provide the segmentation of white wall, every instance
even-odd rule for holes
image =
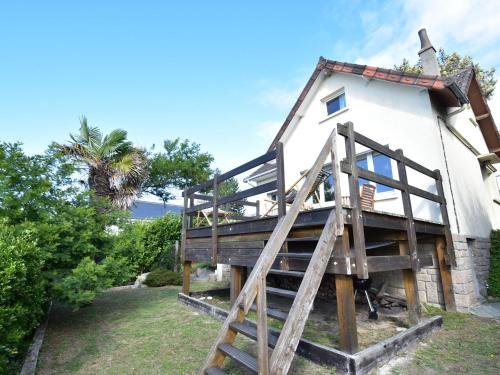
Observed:
[[[339,73],[324,78],[316,91],[311,96],[310,105],[301,111],[302,117],[295,126],[290,126],[282,138],[285,145],[285,174],[288,186],[295,180],[299,172],[310,168],[325,141],[337,123],[353,122],[355,130],[393,149],[402,148],[406,156],[432,169],[440,167],[436,126],[427,91],[416,87],[408,87],[396,84],[374,80],[369,81],[362,77]],[[327,117],[325,104],[320,100],[343,87],[346,97],[346,109],[333,117]],[[376,210],[403,214],[399,191],[391,193],[376,194]],[[416,216],[427,219],[440,220],[439,210],[436,204],[416,197],[413,201]],[[410,169],[408,173],[411,184],[435,193],[435,187],[430,179],[420,174],[413,173]],[[343,195],[348,195],[347,176],[343,174],[342,183]],[[339,145],[341,156],[345,157],[344,138],[339,136]],[[398,179],[396,164],[393,162],[393,178]],[[367,150],[357,144],[357,153]],[[424,150],[421,145],[426,145]]]
[[[494,181],[494,174],[490,175],[486,168],[480,166],[476,153],[483,154],[489,153],[479,128],[470,121],[474,116],[473,111],[469,108],[450,117],[440,116],[438,120],[443,140],[443,165],[441,169],[446,189],[447,201],[450,208],[450,218],[453,232],[466,236],[488,238],[492,228],[498,227],[500,212],[500,206],[493,202],[494,198],[499,198],[498,191],[491,186]],[[457,135],[452,133],[452,129],[462,137],[472,146],[473,150],[461,141]],[[453,201],[456,209],[451,211]],[[435,109],[435,117],[440,115]],[[444,153],[446,157],[446,165],[444,161]]]
[[[419,87],[413,87],[377,80],[368,80],[360,76],[333,72],[330,76],[321,74],[294,119],[281,139],[284,145],[286,188],[300,176],[300,172],[310,168],[327,138],[337,123],[353,122],[355,130],[382,144],[387,145],[392,149],[402,148],[406,156],[432,170],[440,169],[442,173],[452,232],[479,237],[487,237],[493,223],[498,223],[500,205],[492,203],[492,194],[499,195],[494,176],[483,175],[476,156],[457,139],[444,124],[438,124],[438,112],[433,106],[427,90]],[[457,129],[481,153],[487,153],[487,149],[478,127],[474,126],[469,120],[474,114],[468,109],[450,118],[449,125]],[[412,203],[415,217],[441,222],[439,204],[412,195]],[[393,192],[376,194],[375,210],[403,214],[400,194],[397,190]],[[342,88],[345,92],[346,108],[333,116],[327,116],[325,103],[321,100]],[[430,178],[407,167],[408,183],[436,194],[435,182]],[[347,175],[342,175],[341,185],[342,195],[348,195]],[[339,149],[342,159],[345,155],[344,137],[339,137]],[[451,178],[452,198],[443,150],[443,142]],[[393,161],[393,178],[398,179],[396,165]],[[356,145],[357,154],[365,150],[361,145]],[[264,195],[257,198],[263,201]],[[453,201],[456,205],[456,216]]]

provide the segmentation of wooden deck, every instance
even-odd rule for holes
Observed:
[[[450,268],[454,263],[454,252],[440,170],[431,170],[405,157],[402,150],[393,150],[355,132],[352,123],[339,124],[325,142],[313,165],[306,173],[301,185],[293,199],[289,199],[285,188],[283,144],[279,143],[275,149],[228,172],[215,176],[210,180],[184,190],[184,203],[181,253],[184,264],[183,292],[189,295],[191,263],[231,264],[231,298],[233,306],[199,374],[224,373],[219,370],[227,356],[247,367],[252,358],[252,372],[263,374],[286,374],[324,274],[334,274],[340,340],[343,351],[354,354],[358,348],[353,279],[369,279],[370,273],[401,270],[410,323],[414,325],[421,321],[421,312],[416,275],[422,267],[432,265],[432,257],[419,254],[417,244],[433,243],[436,251],[447,309],[455,310]],[[362,209],[359,188],[359,178],[390,187],[401,192],[404,216]],[[267,322],[266,293],[279,293],[294,300],[273,353],[268,362],[267,347]],[[272,160],[276,160],[277,180],[226,196],[219,196],[219,185],[230,178],[248,171]],[[317,181],[329,156],[335,187],[335,206],[304,211],[304,204],[317,187]],[[386,156],[397,163],[398,180],[357,167],[356,143]],[[255,305],[257,314],[257,360],[232,345],[238,333],[233,324],[245,323],[245,317]],[[410,196],[414,195],[439,204],[442,224],[414,218]],[[278,216],[261,216],[258,202],[247,202],[247,198],[276,190]],[[284,276],[300,277],[301,281],[298,292],[267,287],[266,278],[269,273],[276,277],[277,269]],[[225,206],[235,202],[256,208],[254,217],[237,216],[225,223],[221,222],[219,214]],[[423,190],[408,183],[407,167],[434,180],[437,194]],[[349,185],[349,206],[343,206],[339,173],[347,174]],[[337,148],[337,135],[344,137],[346,155],[341,161]],[[210,226],[197,227],[201,224],[193,219],[202,212]],[[252,267],[251,273],[245,278],[247,267]],[[210,209],[211,222],[206,214],[205,209]]]
[[[222,224],[218,224],[218,242],[217,263],[239,266],[253,266],[258,258],[278,221],[277,215],[272,217],[249,219],[245,221]],[[368,264],[368,272],[378,272],[399,269],[411,268],[410,255],[400,255],[396,245],[398,241],[406,240],[406,232],[407,220],[404,216],[374,211],[363,211],[363,220],[367,250],[375,249],[381,245],[385,250],[382,255],[374,254],[367,256]],[[335,207],[329,207],[300,212],[289,234],[287,243],[289,252],[304,254],[310,253],[314,248],[312,244],[318,240],[330,212]],[[197,228],[187,229],[186,238],[185,260],[195,262],[212,262],[212,227],[205,226]],[[443,237],[445,233],[445,225],[423,220],[414,220],[418,243],[434,242],[435,238]],[[350,262],[351,266],[351,273],[346,266],[345,257],[333,255],[326,272],[350,275],[356,268],[354,249],[352,249]],[[302,259],[289,254],[288,259],[291,267],[298,270],[304,270],[307,266],[307,256],[302,255]],[[352,213],[350,208],[343,207],[344,222],[352,236]],[[421,267],[432,265],[432,258],[419,257],[419,263]],[[392,255],[387,255],[388,251],[392,244]]]

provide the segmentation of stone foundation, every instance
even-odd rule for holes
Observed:
[[[452,269],[452,277],[457,310],[465,312],[485,299],[487,295],[487,282],[489,270],[490,249],[491,243],[489,239],[479,238],[469,238],[459,235],[453,235],[454,245],[457,267]],[[444,300],[435,247],[433,244],[419,244],[418,249],[419,255],[432,255],[433,265],[422,269],[417,275],[420,302],[444,307]],[[389,280],[386,291],[388,294],[405,298],[405,294],[402,282],[402,272],[398,270],[389,272],[372,274],[375,286],[381,284],[385,278]]]

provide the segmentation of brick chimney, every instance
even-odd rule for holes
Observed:
[[[418,54],[420,58],[424,74],[429,75],[441,76],[440,71],[435,49],[431,43],[427,35],[426,29],[425,28],[418,31],[419,36],[421,44],[421,48]]]

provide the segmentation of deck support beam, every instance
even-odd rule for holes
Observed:
[[[413,269],[402,269],[403,283],[404,287],[407,301],[407,306],[410,324],[414,325],[419,323],[421,314],[421,309],[419,301],[416,273]],[[400,255],[407,255],[410,253],[408,243],[407,241],[400,241],[399,244],[399,249]]]
[[[352,354],[358,350],[358,342],[355,303],[353,283],[353,277],[346,275],[335,275],[337,310],[339,330],[341,349],[343,351]],[[343,254],[348,256],[350,247],[349,242],[349,232],[347,228],[345,228],[342,238],[342,248],[339,255]]]
[[[243,281],[243,267],[241,266],[235,266],[231,265],[230,276],[230,299],[231,305],[233,305],[242,289]]]
[[[191,266],[192,262],[190,261],[184,261],[183,266],[183,279],[182,292],[187,295],[189,295],[190,290],[191,272]]]
[[[446,310],[449,311],[456,311],[456,306],[452,282],[451,269],[450,265],[446,265],[445,255],[447,251],[445,239],[442,237],[437,237],[435,243],[437,256],[441,279]]]

